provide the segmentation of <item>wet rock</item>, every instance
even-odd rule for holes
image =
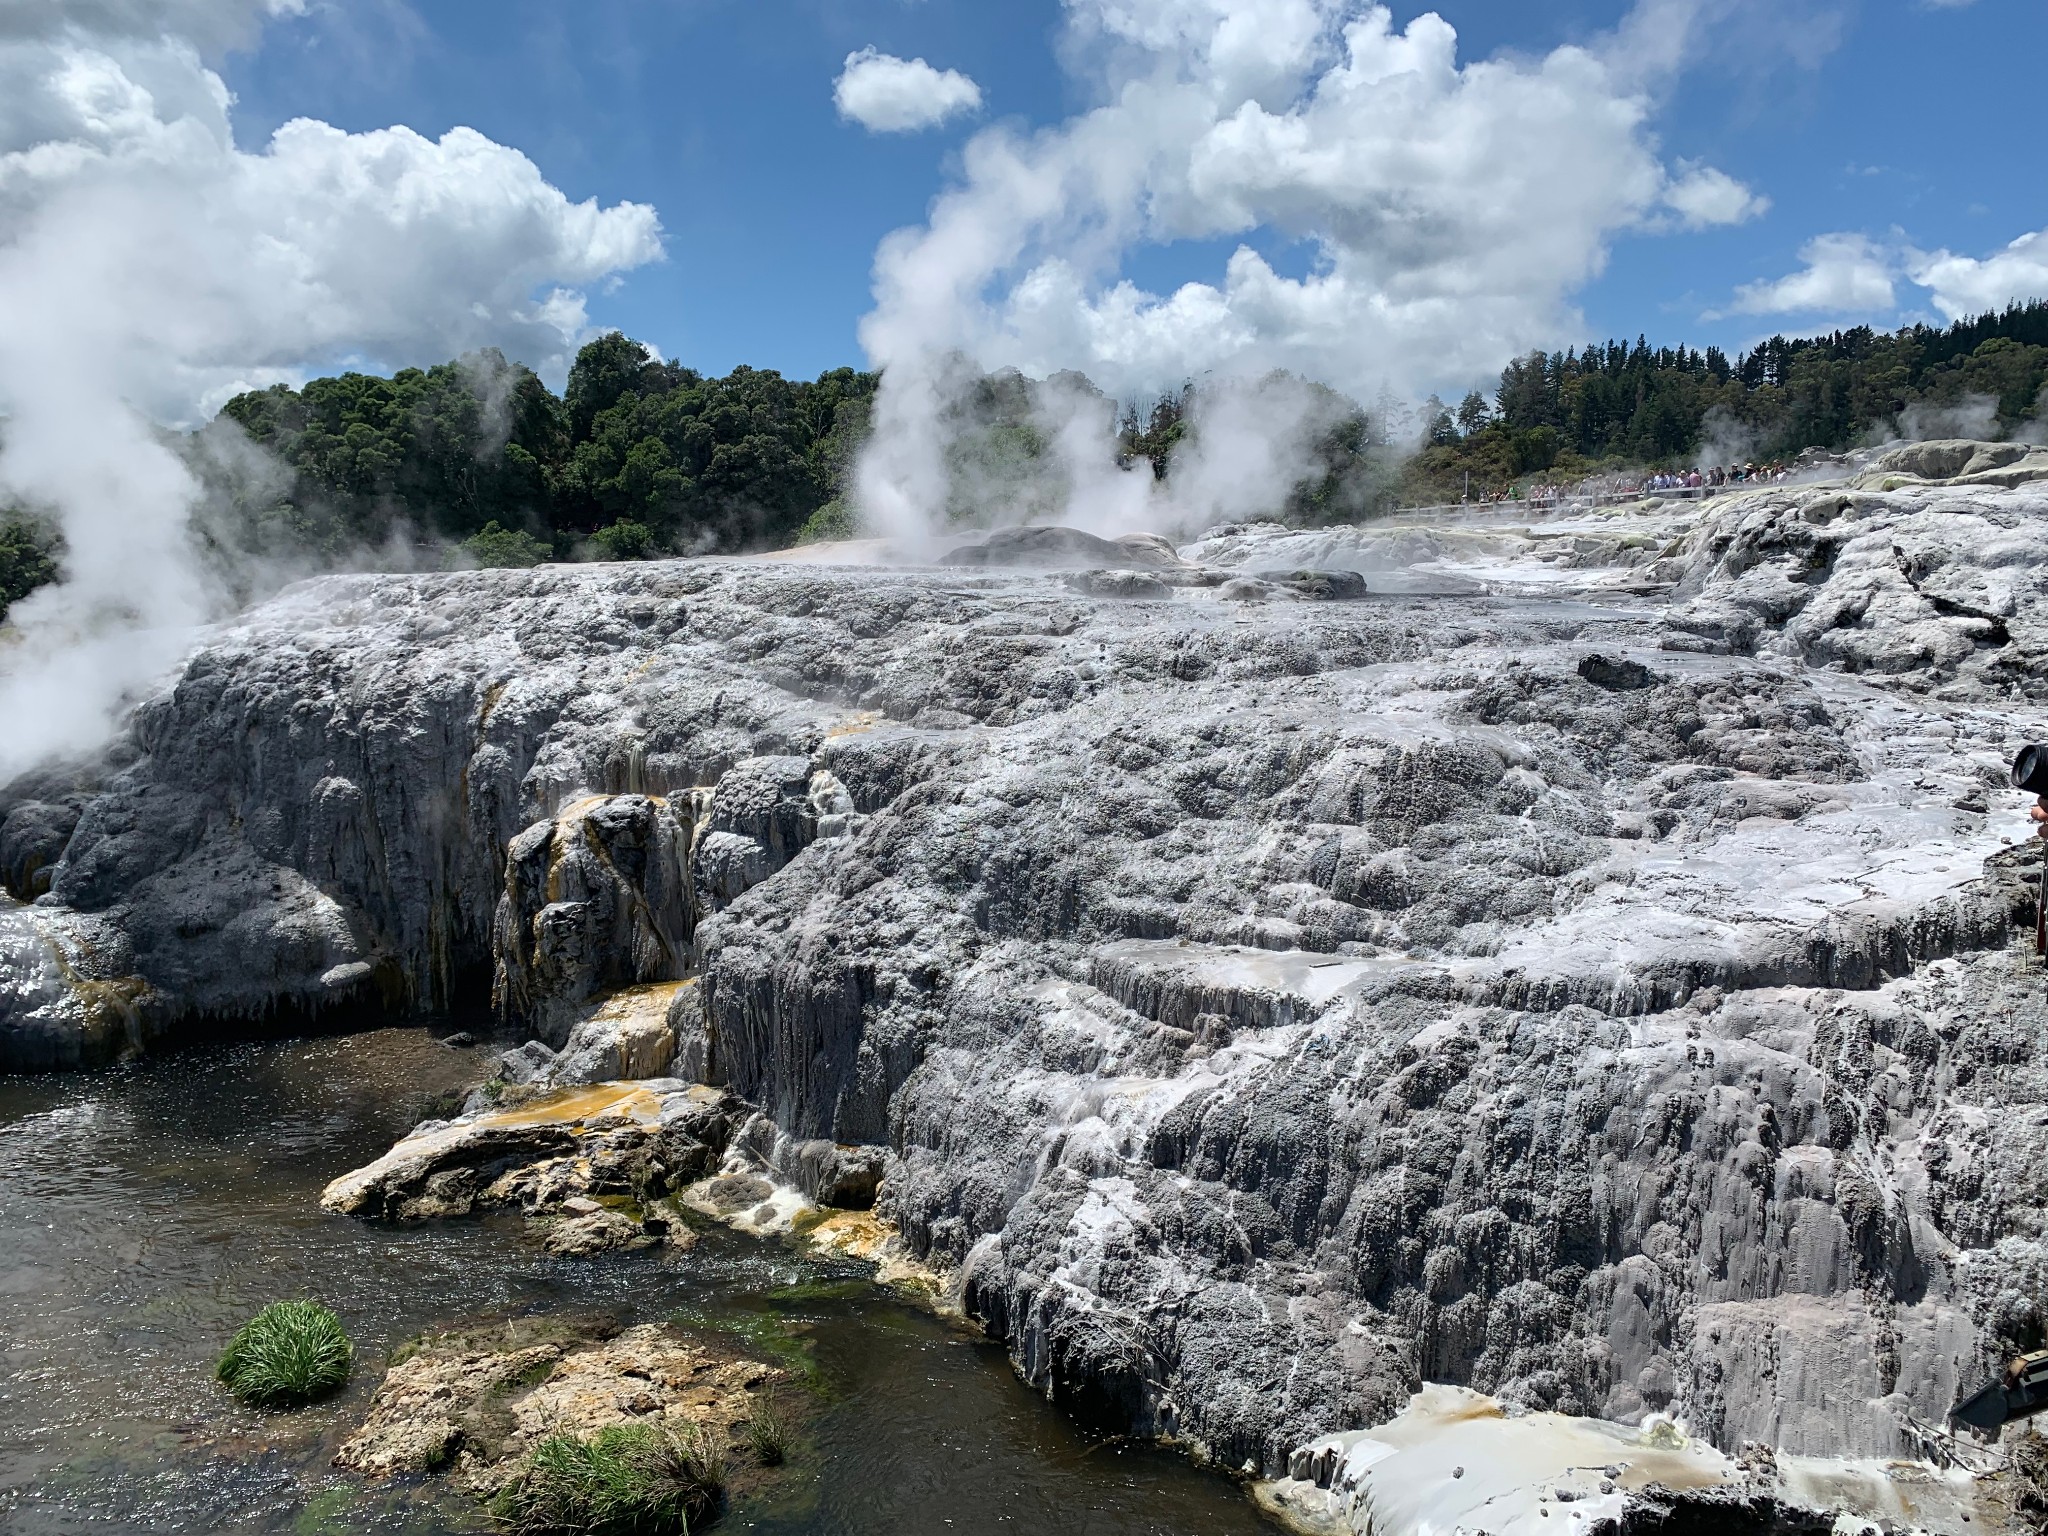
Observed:
[[[15,804],[0,821],[0,885],[20,901],[31,901],[48,891],[53,867],[58,863],[80,816],[80,805],[71,802],[49,803],[31,800]]]
[[[322,1208],[341,1214],[393,1220],[423,1220],[471,1214],[485,1190],[505,1171],[568,1151],[578,1138],[573,1126],[549,1119],[490,1116],[470,1121],[436,1122],[402,1141],[377,1162],[331,1182],[322,1193]]]
[[[512,839],[506,853],[505,891],[495,918],[493,1004],[504,1024],[531,1030],[539,1039],[560,1047],[590,1000],[625,987],[677,979],[686,970],[696,914],[689,855],[697,832],[693,801],[634,795],[586,798]]]
[[[589,1210],[579,1210],[573,1197],[564,1204],[563,1213],[541,1224],[541,1242],[546,1251],[558,1257],[580,1258],[606,1252],[653,1246],[661,1238],[626,1211],[593,1205]]]
[[[686,1222],[661,1202],[717,1167],[740,1117],[739,1106],[713,1090],[660,1079],[501,1095],[501,1105],[420,1126],[377,1161],[330,1182],[322,1196],[323,1209],[364,1218],[409,1221],[465,1216],[486,1208],[518,1208],[549,1251],[566,1256],[661,1244],[685,1248],[691,1241]]]
[[[1632,691],[1651,687],[1659,680],[1646,666],[1632,660],[1612,658],[1595,653],[1581,659],[1576,669],[1579,676],[1595,686],[1611,692]]]
[[[1215,590],[1217,597],[1224,601],[1238,603],[1253,603],[1265,601],[1280,594],[1281,589],[1273,583],[1254,577],[1234,577],[1220,583]]]
[[[805,1144],[807,1172],[798,1179],[798,1186],[822,1206],[862,1211],[873,1206],[886,1170],[886,1152],[881,1147],[849,1147],[836,1144],[812,1142]]]
[[[1255,578],[1281,590],[1303,598],[1322,600],[1361,598],[1367,594],[1366,578],[1354,571],[1338,569],[1268,569],[1253,573]]]
[[[1126,599],[1165,599],[1171,597],[1173,588],[1157,577],[1133,570],[1085,571],[1066,576],[1063,583],[1071,589],[1092,597]]]
[[[473,1425],[487,1399],[504,1394],[507,1389],[532,1385],[535,1377],[550,1370],[563,1358],[563,1345],[553,1343],[521,1349],[462,1346],[451,1342],[417,1350],[392,1365],[376,1392],[364,1424],[344,1442],[334,1459],[336,1465],[373,1477],[436,1472],[450,1465],[467,1440],[477,1437]]]
[[[610,996],[574,1025],[561,1052],[545,1066],[540,1079],[556,1087],[667,1076],[677,1052],[677,1014],[688,1016],[681,997],[695,982],[651,983]]]
[[[585,1006],[559,1051],[535,1039],[495,1057],[497,1085],[522,1088],[528,1092],[670,1076],[674,1070],[684,1070],[689,1081],[704,1081],[710,1071],[696,979],[634,986]],[[480,1113],[496,1106],[495,1089],[479,1089],[467,1107]]]
[[[148,1012],[156,998],[148,983],[128,971],[129,953],[120,930],[95,917],[41,906],[22,907],[0,894],[0,1064],[13,1070],[48,1071],[119,1061],[140,1051],[149,1037]]]
[[[512,1084],[549,1086],[548,1077],[555,1065],[559,1054],[542,1041],[530,1040],[519,1046],[500,1053],[497,1059],[497,1074],[501,1081]]]
[[[485,1496],[517,1477],[534,1448],[550,1435],[567,1433],[586,1440],[611,1425],[639,1422],[691,1427],[721,1450],[738,1451],[758,1394],[771,1393],[786,1379],[782,1370],[656,1323],[624,1329],[542,1318],[424,1338],[400,1353],[377,1389],[362,1425],[344,1442],[334,1464],[371,1477],[451,1471],[473,1492]]]
[[[840,1144],[822,1138],[805,1139],[791,1138],[766,1115],[757,1114],[743,1122],[732,1137],[730,1161],[744,1163],[773,1175],[806,1200],[823,1207],[845,1210],[867,1210],[873,1206],[887,1169],[887,1152],[885,1147]],[[753,1191],[758,1181],[739,1174],[744,1183],[728,1185],[721,1180],[706,1197],[716,1209],[725,1210],[725,1189]],[[767,1198],[765,1184],[753,1200]]]
[[[700,1198],[713,1209],[722,1214],[732,1214],[755,1206],[771,1198],[774,1192],[773,1186],[765,1179],[749,1174],[726,1174],[710,1180],[699,1193]]]

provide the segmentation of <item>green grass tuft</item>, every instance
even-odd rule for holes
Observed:
[[[295,1407],[337,1390],[349,1380],[354,1350],[336,1313],[308,1299],[272,1303],[237,1331],[216,1365],[216,1378],[241,1400],[262,1407]]]
[[[723,1495],[725,1468],[722,1453],[695,1428],[636,1423],[609,1427],[587,1442],[567,1433],[549,1436],[537,1445],[521,1475],[492,1498],[490,1514],[500,1528],[519,1536],[685,1536],[715,1512]]]
[[[757,1461],[764,1466],[779,1466],[786,1458],[788,1434],[787,1426],[772,1398],[764,1393],[753,1397],[750,1417],[743,1426],[746,1439]]]

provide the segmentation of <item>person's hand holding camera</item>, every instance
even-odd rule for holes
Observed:
[[[2036,793],[2036,803],[2029,808],[2028,814],[2038,836],[2048,838],[2048,744],[2030,744],[2020,749],[2012,764],[2011,781],[2015,788]]]

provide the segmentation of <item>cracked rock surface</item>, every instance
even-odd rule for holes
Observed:
[[[1519,525],[1218,530],[1180,550],[1173,583],[994,568],[888,569],[727,560],[311,581],[218,632],[105,760],[0,791],[0,841],[20,904],[0,910],[0,1059],[17,1068],[89,1063],[217,1020],[450,1007],[496,991],[503,1017],[560,1046],[607,989],[695,980],[672,1020],[671,1066],[759,1108],[790,1148],[864,1148],[882,1171],[879,1204],[1045,1390],[1083,1415],[1204,1443],[1229,1464],[1279,1471],[1304,1443],[1386,1420],[1426,1378],[1535,1408],[1635,1422],[1672,1412],[1725,1451],[1759,1440],[1805,1456],[1917,1454],[1929,1423],[2004,1352],[2041,1344],[2048,1284],[2048,1018],[2042,970],[2012,943],[2040,865],[2003,767],[2021,741],[2046,737],[2048,486],[1884,481],[1872,488],[1790,487]]]

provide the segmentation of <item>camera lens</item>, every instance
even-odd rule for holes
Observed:
[[[2048,793],[2048,745],[2030,744],[2021,749],[2014,759],[2011,771],[2012,784],[2017,788],[2037,794]]]

